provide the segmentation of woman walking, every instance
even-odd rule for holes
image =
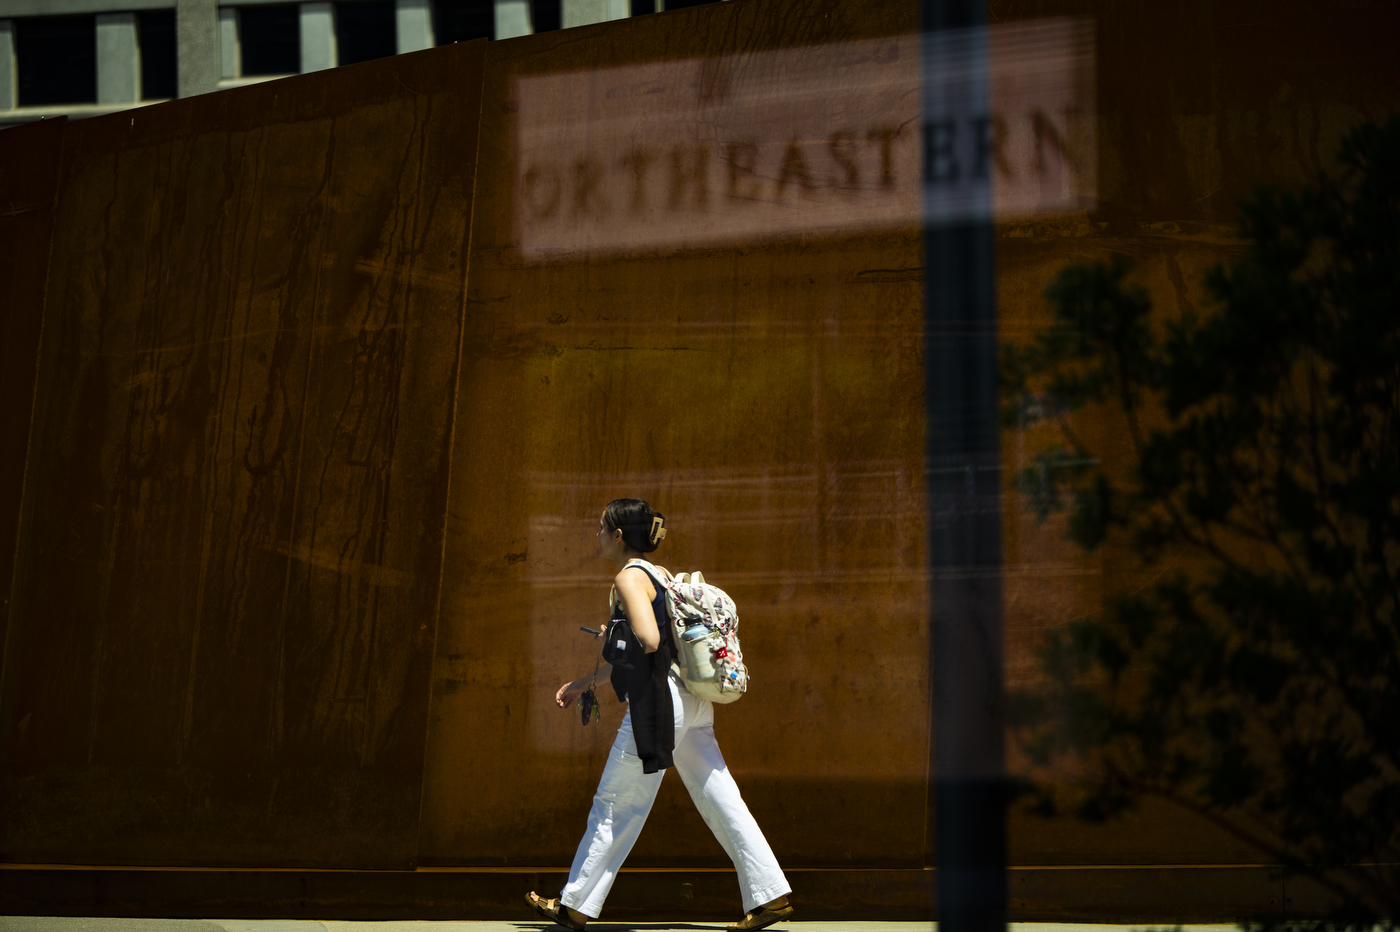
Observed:
[[[611,749],[568,880],[559,898],[544,899],[532,891],[525,899],[537,913],[571,930],[582,930],[590,919],[596,918],[624,860],[637,839],[658,792],[665,769],[674,765],[700,814],[736,867],[745,909],[744,919],[727,927],[736,932],[754,932],[786,918],[794,911],[787,899],[791,890],[766,840],[746,806],[717,746],[713,731],[714,705],[689,693],[672,665],[674,649],[665,607],[664,580],[654,579],[645,567],[644,554],[654,551],[665,535],[664,517],[639,498],[610,501],[599,520],[599,555],[616,563],[614,620],[625,619],[635,640],[609,674],[612,686],[629,707]],[[557,707],[567,709],[595,685],[596,673],[561,686],[555,696]],[[627,626],[618,625],[613,631],[627,635]]]

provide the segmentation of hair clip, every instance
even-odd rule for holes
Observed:
[[[650,535],[650,542],[654,544],[658,543],[666,537],[666,530],[664,526],[664,518],[661,516],[657,516],[652,519]]]

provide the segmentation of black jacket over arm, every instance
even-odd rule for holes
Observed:
[[[628,701],[638,756],[642,759],[644,773],[650,774],[672,767],[675,735],[674,712],[668,676],[673,659],[674,649],[669,635],[664,605],[653,604],[661,632],[660,645],[655,652],[647,654],[628,621],[621,616],[621,604],[616,610],[607,632],[603,655],[612,666],[610,681],[620,701]],[[658,603],[663,595],[658,592]]]

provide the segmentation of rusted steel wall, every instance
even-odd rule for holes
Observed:
[[[0,376],[0,668],[3,672],[11,580],[13,576],[17,522],[22,500],[26,452],[35,387],[37,356],[41,331],[55,195],[57,190],[60,148],[66,121],[62,119],[24,126],[0,136],[0,238]],[[6,680],[0,671],[0,697]]]
[[[655,557],[676,571],[697,568],[736,597],[753,684],[750,697],[717,713],[717,732],[742,789],[785,866],[911,867],[931,863],[926,819],[927,741],[921,337],[922,253],[917,229],[864,235],[763,237],[724,247],[634,249],[623,256],[566,252],[549,261],[521,258],[515,217],[522,169],[513,150],[520,81],[536,74],[575,74],[581,82],[603,68],[889,36],[917,29],[915,4],[811,2],[732,3],[494,44],[489,48],[456,472],[453,483],[420,851],[424,863],[526,866],[569,862],[622,707],[604,694],[602,728],[586,728],[551,703],[558,684],[592,670],[594,647],[576,628],[603,619],[610,566],[596,559],[593,532],[603,503],[616,496],[642,495],[668,514],[673,530]],[[998,228],[1000,326],[1007,339],[1023,339],[1049,319],[1041,294],[1062,266],[1119,251],[1134,255],[1164,314],[1203,304],[1201,274],[1240,248],[1232,235],[1235,201],[1258,183],[1298,184],[1323,164],[1348,126],[1395,108],[1395,68],[1369,27],[1394,16],[1372,2],[1326,20],[1300,2],[1283,15],[1251,3],[1155,5],[1027,2],[990,4],[995,22],[1069,15],[1092,19],[1098,59],[1098,202],[1089,213],[1005,223]],[[1015,686],[1037,678],[1035,648],[1044,632],[1097,609],[1104,595],[1134,585],[1141,571],[1129,553],[1079,554],[1055,523],[1040,526],[1009,489],[1005,505],[1007,678]],[[1020,865],[1255,864],[1260,854],[1191,815],[1153,803],[1102,827],[1013,815],[1010,855]],[[670,775],[629,866],[724,865],[727,861]],[[1025,438],[1008,431],[1003,442],[1008,476],[1028,461]],[[596,195],[580,183],[558,203],[563,212]],[[1088,425],[1111,449],[1119,425]],[[582,179],[579,165],[559,164],[558,177]]]
[[[918,231],[758,237],[744,243],[524,259],[515,246],[517,80],[620,66],[896,35],[916,30],[915,6],[864,0],[747,0],[477,46],[445,48],[85,122],[65,130],[40,379],[5,676],[3,860],[400,867],[419,864],[557,868],[568,863],[623,707],[604,694],[602,726],[586,728],[551,704],[557,685],[592,669],[596,646],[576,630],[605,618],[609,566],[596,559],[595,520],[607,499],[638,494],[668,513],[672,530],[656,559],[675,570],[699,568],[737,598],[753,694],[718,713],[717,732],[746,797],[787,867],[887,868],[907,886],[928,861],[922,245]],[[1297,183],[1319,168],[1347,126],[1396,110],[1397,64],[1374,47],[1394,15],[1364,0],[1321,18],[1309,5],[1085,3],[992,3],[998,21],[1068,14],[1091,17],[1097,38],[1099,203],[1088,213],[998,228],[1000,328],[1017,340],[1047,321],[1042,290],[1065,263],[1129,252],[1165,313],[1202,304],[1200,273],[1232,252],[1233,201],[1257,183]],[[1037,639],[1138,578],[1131,556],[1111,550],[1090,559],[1023,512],[1013,495],[1005,502],[1007,681],[1034,681]],[[1249,864],[1258,856],[1201,821],[1152,806],[1106,827],[1012,819],[1011,858],[1018,865]],[[723,866],[727,862],[672,774],[629,866]],[[1007,474],[1025,462],[1024,437],[1006,434]],[[1167,896],[1135,881],[1143,917]],[[1111,444],[1116,425],[1089,426]]]
[[[927,739],[921,333],[921,286],[909,269],[921,265],[918,230],[826,240],[771,237],[711,248],[643,249],[608,258],[580,252],[542,263],[522,256],[515,241],[517,80],[538,73],[588,73],[658,58],[674,60],[900,33],[915,27],[908,10],[897,4],[732,3],[490,45],[462,383],[420,851],[424,863],[568,864],[582,831],[590,800],[624,709],[603,685],[601,726],[581,727],[577,714],[553,707],[555,688],[593,670],[597,647],[577,627],[605,622],[612,565],[599,561],[594,533],[607,500],[643,496],[667,514],[671,531],[654,558],[675,571],[699,569],[736,599],[752,686],[744,700],[716,711],[716,735],[759,823],[787,863],[889,866],[923,862]],[[670,773],[629,866],[728,865],[675,775]]]
[[[1245,0],[1216,3],[1123,4],[1088,0],[1014,0],[988,4],[994,18],[1011,20],[1065,14],[1091,17],[1096,33],[1098,198],[1094,209],[1085,215],[999,224],[997,244],[999,324],[1003,340],[1023,341],[1051,321],[1043,290],[1066,265],[1125,254],[1137,264],[1135,280],[1149,290],[1160,322],[1187,312],[1212,312],[1203,281],[1208,268],[1239,255],[1245,247],[1235,236],[1239,201],[1260,186],[1297,187],[1331,166],[1340,141],[1357,123],[1381,121],[1400,111],[1400,61],[1379,37],[1400,28],[1400,7],[1374,0],[1320,5],[1298,0],[1266,4]],[[1010,824],[1010,860],[1017,865],[1247,865],[1272,860],[1257,849],[1172,804],[1148,800],[1125,817],[1100,825],[1015,814]],[[1027,686],[1039,676],[1034,650],[1046,630],[1099,607],[1103,598],[1149,585],[1162,567],[1144,567],[1132,551],[1109,544],[1095,561],[1085,562],[1084,599],[1076,609],[1040,582],[1009,579],[1006,588],[1007,683]],[[1005,515],[1007,566],[1076,559],[1057,521],[1040,527],[1015,492],[1008,490]],[[1132,463],[1126,423],[1108,418],[1080,425],[1111,465]],[[1027,465],[1037,439],[1011,429],[1002,435],[1005,476]],[[1173,895],[1165,885],[1138,879],[1123,881],[1126,894],[1170,914]],[[1239,875],[1221,873],[1220,889],[1238,886],[1241,917],[1252,897]],[[1291,895],[1270,895],[1269,908],[1318,909]],[[1013,894],[1013,907],[1034,901],[1039,882]],[[1120,894],[1110,892],[1093,905],[1103,905]],[[1011,765],[1022,763],[1012,746]],[[1190,567],[1183,559],[1171,571]]]
[[[476,43],[227,92],[70,125],[64,135],[39,379],[12,611],[4,722],[3,856],[7,861],[409,867],[414,860],[464,294],[483,44]]]

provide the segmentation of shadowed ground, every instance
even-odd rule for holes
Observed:
[[[541,922],[521,921],[396,921],[380,922],[293,920],[219,920],[106,918],[0,917],[0,930],[7,932],[183,932],[547,932],[560,927]],[[800,927],[801,932],[911,932],[929,928],[929,924],[920,922],[845,922],[783,922],[769,928],[779,930]],[[616,923],[600,921],[589,925],[597,932],[669,932],[673,930],[723,930],[726,922]],[[1134,926],[1097,924],[1013,923],[1008,926],[1009,932],[1125,932]],[[1237,927],[1230,925],[1191,925],[1178,927],[1185,932],[1229,932]]]

